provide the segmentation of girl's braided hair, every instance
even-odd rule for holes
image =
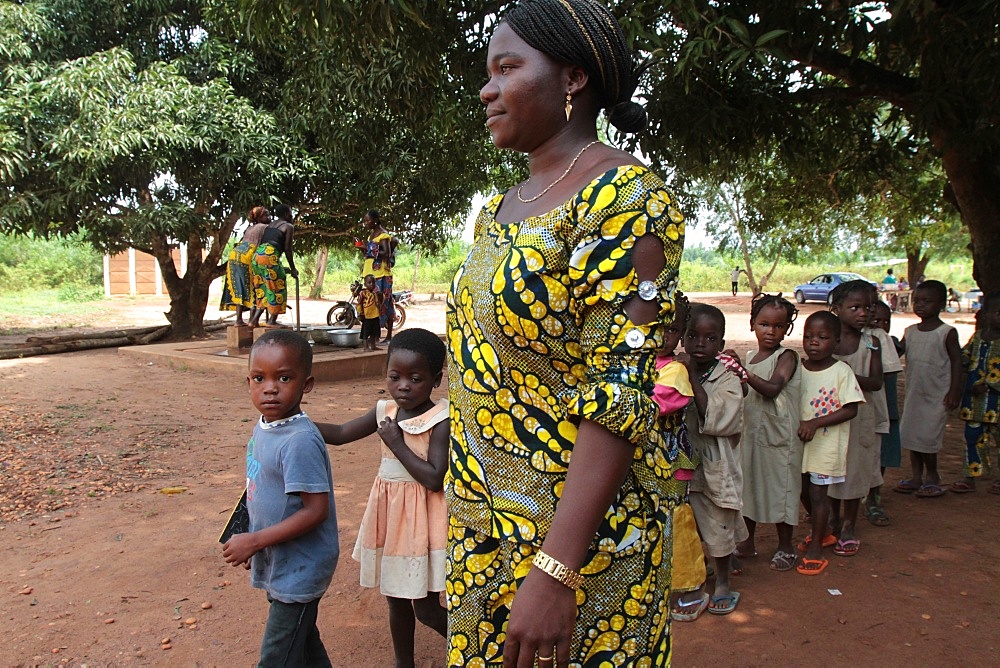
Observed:
[[[831,306],[838,306],[851,294],[862,292],[866,292],[877,299],[877,288],[867,281],[862,279],[856,279],[838,284],[830,293],[830,302]]]
[[[642,68],[637,66],[617,20],[607,7],[593,0],[521,0],[506,13],[503,19],[518,36],[533,48],[559,61],[582,67],[596,85],[599,106],[606,109],[609,122],[620,131],[630,134],[642,130],[646,123],[646,112],[640,105],[632,100]]]
[[[751,302],[750,323],[751,332],[753,329],[753,324],[757,317],[764,307],[772,305],[785,310],[789,324],[788,331],[784,334],[787,336],[792,333],[798,313],[797,307],[779,293],[775,294],[760,293],[754,297]]]

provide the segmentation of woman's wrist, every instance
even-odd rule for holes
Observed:
[[[541,550],[538,550],[532,562],[534,567],[540,570],[555,580],[572,590],[577,590],[583,585],[583,576],[578,572],[571,569],[561,562],[552,557]]]

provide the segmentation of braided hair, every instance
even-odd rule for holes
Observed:
[[[559,61],[582,67],[597,85],[599,106],[607,110],[608,121],[621,132],[630,133],[641,131],[646,125],[646,111],[631,98],[636,89],[640,70],[637,66],[617,20],[606,7],[594,0],[521,0],[506,13],[503,20],[515,33],[531,47]]]
[[[753,324],[760,312],[767,306],[774,306],[785,310],[788,320],[789,326],[784,336],[790,335],[794,327],[794,323],[798,314],[798,309],[779,292],[773,295],[765,293],[761,293],[752,298],[750,317],[751,331],[753,331]]]
[[[830,294],[830,302],[831,306],[839,306],[849,295],[857,293],[867,293],[872,296],[877,298],[877,289],[872,284],[862,278],[841,283],[834,288]]]

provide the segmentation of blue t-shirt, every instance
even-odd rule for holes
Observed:
[[[327,449],[319,430],[303,412],[286,419],[270,423],[259,421],[248,444],[247,453],[247,496],[251,533],[279,523],[303,507],[299,493],[329,493],[329,516],[321,525],[296,539],[265,548],[253,556],[251,563],[251,585],[266,591],[271,598],[287,603],[306,603],[323,596],[330,583],[340,555],[332,475]]]

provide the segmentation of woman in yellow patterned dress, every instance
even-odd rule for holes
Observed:
[[[243,312],[249,308],[252,319],[255,305],[250,267],[257,247],[270,221],[269,211],[263,207],[254,207],[246,217],[250,225],[239,242],[230,252],[224,277],[222,296],[220,302],[220,310],[231,310],[236,312],[236,325],[240,326],[244,325]]]
[[[656,428],[657,406],[651,398],[656,355],[673,314],[673,300],[683,240],[683,218],[662,182],[631,155],[597,141],[596,120],[601,108],[619,131],[636,132],[645,122],[645,111],[631,100],[638,74],[617,22],[603,5],[589,0],[523,0],[506,14],[491,38],[487,59],[488,80],[480,93],[494,145],[528,154],[530,178],[488,202],[475,223],[475,242],[452,284],[447,307],[452,441],[446,491],[450,515],[447,593],[449,605],[449,666],[652,666],[670,663],[669,607],[672,497],[667,484],[671,474],[664,434]]]
[[[250,321],[251,327],[256,327],[262,314],[266,314],[266,325],[276,326],[278,316],[286,312],[287,298],[286,272],[281,262],[283,254],[288,263],[288,271],[297,281],[298,273],[295,267],[292,245],[294,231],[292,210],[287,205],[279,204],[274,209],[274,218],[264,232],[254,255],[251,267],[254,288],[255,312]]]

